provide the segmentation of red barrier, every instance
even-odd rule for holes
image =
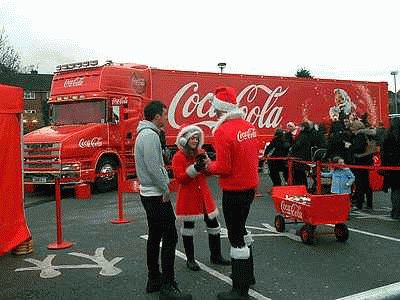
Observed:
[[[383,181],[383,176],[379,175],[378,170],[393,170],[400,171],[400,166],[381,166],[379,160],[379,163],[375,157],[374,160],[374,164],[370,166],[363,165],[345,164],[323,163],[320,161],[305,161],[299,160],[293,157],[265,157],[262,159],[269,160],[287,160],[288,166],[288,185],[293,185],[293,176],[292,172],[293,168],[293,162],[310,165],[316,165],[316,181],[317,179],[316,188],[316,194],[322,194],[321,175],[321,171],[322,167],[334,168],[337,167],[341,168],[360,169],[365,169],[370,171],[370,186],[373,191],[378,191],[381,189]],[[377,155],[378,153],[373,154]]]
[[[62,217],[61,208],[61,196],[60,183],[60,179],[56,177],[55,182],[55,187],[56,209],[56,215],[57,237],[57,241],[53,243],[48,244],[48,249],[52,250],[56,250],[69,248],[72,247],[73,243],[68,241],[64,241],[62,235],[62,224],[61,215]]]
[[[126,191],[124,183],[125,183],[123,176],[124,172],[123,172],[121,167],[119,168],[118,169],[118,218],[112,219],[111,223],[116,224],[123,224],[128,223],[131,221],[125,218],[124,219],[123,206],[123,192]]]

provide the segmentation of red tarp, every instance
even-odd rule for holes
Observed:
[[[26,223],[24,211],[21,152],[21,114],[23,110],[23,89],[4,85],[0,85],[0,164],[1,168],[0,177],[0,255],[3,255],[13,249],[20,244],[30,238],[31,234]]]

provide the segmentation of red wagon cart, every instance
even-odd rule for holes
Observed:
[[[318,195],[308,194],[305,186],[278,186],[272,188],[272,197],[276,213],[274,224],[277,231],[282,233],[285,229],[285,223],[305,223],[300,230],[300,236],[303,242],[310,245],[314,242],[316,226],[324,224],[334,224],[334,233],[337,240],[343,242],[347,240],[349,236],[349,232],[347,227],[344,223],[348,219],[348,215],[350,210],[350,195],[346,194],[330,194]]]

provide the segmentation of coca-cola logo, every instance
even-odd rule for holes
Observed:
[[[240,142],[244,141],[245,140],[256,138],[256,130],[253,128],[249,128],[248,130],[243,132],[244,131],[238,131],[237,136],[237,141]]]
[[[79,140],[78,144],[80,148],[91,148],[100,147],[103,145],[102,138],[100,137],[92,137],[94,138],[85,139],[83,138]]]
[[[81,86],[83,85],[84,81],[84,77],[77,77],[73,79],[66,79],[64,83],[64,88],[74,87]]]
[[[118,98],[116,97],[112,98],[112,105],[123,105],[128,103],[128,97],[124,96]]]
[[[144,93],[146,85],[146,80],[139,75],[135,73],[134,73],[132,78],[131,80],[133,89],[135,89],[137,93],[142,94]]]
[[[302,211],[300,205],[296,204],[297,203],[292,203],[284,201],[282,201],[281,204],[281,209],[282,213],[288,216],[290,216],[294,218],[302,220],[303,216],[302,215]]]
[[[282,120],[283,106],[279,106],[278,99],[288,91],[288,88],[284,88],[280,86],[271,89],[264,85],[258,85],[252,84],[243,88],[239,93],[237,97],[237,101],[240,107],[245,113],[245,119],[251,123],[257,128],[277,128]],[[203,125],[213,129],[217,121],[210,121],[216,114],[206,94],[201,98],[198,92],[200,85],[196,82],[189,82],[177,91],[169,106],[168,113],[168,119],[171,127],[178,129],[184,124],[189,123],[187,119],[194,115],[199,119],[207,119],[196,123],[189,122],[195,125]],[[262,101],[255,101],[257,98],[265,99]]]

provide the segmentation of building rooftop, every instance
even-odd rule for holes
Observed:
[[[33,72],[31,73],[0,73],[0,83],[24,88],[25,90],[36,91],[49,91],[50,89],[53,76],[52,74],[38,74]]]

